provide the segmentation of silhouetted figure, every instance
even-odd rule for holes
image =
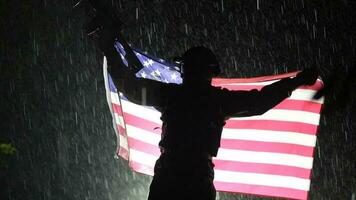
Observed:
[[[215,200],[216,193],[213,183],[214,175],[212,158],[217,155],[220,144],[222,130],[226,120],[232,117],[243,117],[263,114],[289,96],[293,90],[302,85],[311,85],[316,81],[317,75],[315,70],[305,70],[298,74],[296,78],[286,78],[264,87],[260,90],[242,91],[231,91],[210,85],[212,78],[220,73],[219,64],[211,50],[202,46],[194,47],[185,52],[183,56],[183,81],[182,85],[168,84],[136,77],[134,73],[127,68],[114,48],[114,42],[117,32],[104,27],[99,31],[99,45],[108,60],[109,71],[119,91],[123,92],[129,100],[142,105],[155,106],[162,114],[161,118],[163,122],[162,129],[162,137],[160,143],[161,155],[155,166],[153,179],[150,187],[149,200]],[[132,54],[126,57],[131,63],[135,62]],[[118,38],[123,45],[128,47],[122,38]]]

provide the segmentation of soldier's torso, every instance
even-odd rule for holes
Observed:
[[[208,154],[212,156],[216,156],[220,143],[222,129],[225,123],[219,98],[219,88],[209,87],[208,89],[199,91],[179,86],[170,91],[165,102],[165,106],[161,108],[162,114],[161,118],[163,122],[162,129],[162,139],[160,143],[160,146],[167,150],[177,152],[188,152],[191,154],[204,154]]]

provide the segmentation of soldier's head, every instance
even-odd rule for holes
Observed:
[[[193,47],[187,50],[183,55],[183,64],[182,71],[183,83],[196,85],[205,84],[210,84],[213,77],[217,76],[220,72],[219,64],[217,59],[213,52],[209,49],[205,47],[201,46],[196,46],[198,47]]]

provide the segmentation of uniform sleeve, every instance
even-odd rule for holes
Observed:
[[[235,117],[243,117],[257,115],[261,115],[270,109],[274,107],[286,98],[290,96],[292,91],[299,86],[298,82],[290,78],[286,78],[264,87],[259,91],[256,89],[248,91],[232,91],[225,89],[222,90],[222,109],[223,113],[226,118]]]

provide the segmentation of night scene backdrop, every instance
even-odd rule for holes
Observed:
[[[102,71],[102,55],[96,47],[95,42],[85,35],[83,26],[89,19],[82,10],[73,10],[74,0],[54,0],[12,1],[0,0],[0,90],[1,94],[0,103],[1,118],[0,133],[0,199],[21,200],[75,199],[96,200],[140,200],[146,198],[151,177],[132,172],[124,159],[115,159],[116,138],[106,100]],[[171,1],[165,0],[115,0],[107,1],[119,15],[124,23],[122,27],[123,33],[132,45],[152,55],[165,59],[180,55],[189,47],[201,44],[212,48],[220,60],[223,71],[222,77],[249,77],[284,73],[317,66],[323,79],[332,86],[327,91],[318,136],[309,199],[356,199],[356,170],[355,79],[356,36],[355,31],[355,2],[346,0],[320,1],[298,0],[220,0],[216,1],[186,0]],[[218,193],[218,199],[269,199],[238,194]]]

